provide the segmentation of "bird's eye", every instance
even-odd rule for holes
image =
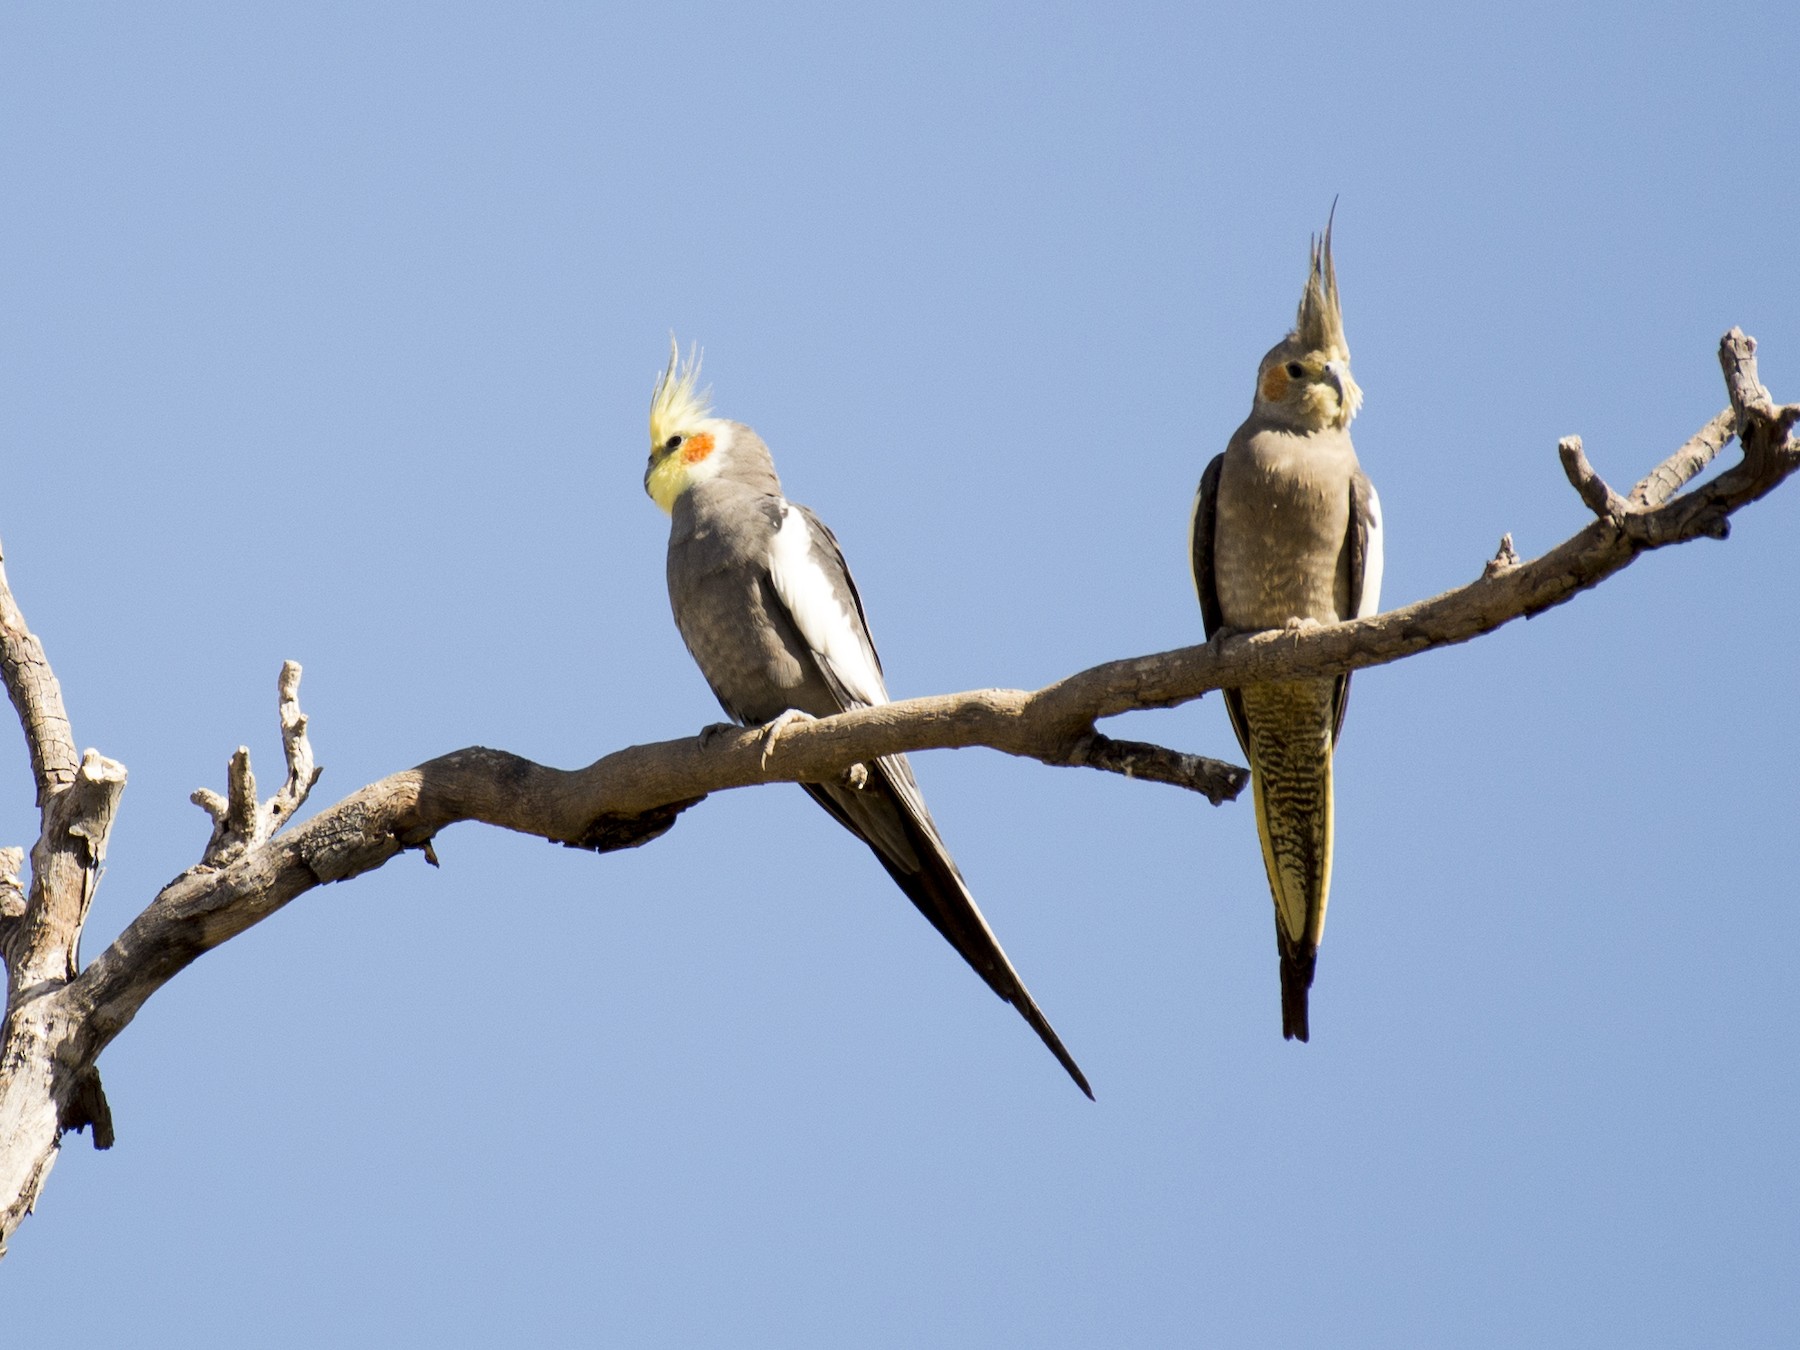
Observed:
[[[1290,378],[1297,379],[1303,378],[1306,372],[1304,367],[1301,363],[1297,362],[1289,362],[1286,366],[1286,372]]]
[[[665,450],[672,452],[680,447],[684,438],[681,434],[670,436],[665,445]]]

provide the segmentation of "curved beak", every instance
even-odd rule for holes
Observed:
[[[1348,358],[1339,358],[1327,362],[1324,367],[1325,373],[1337,389],[1345,426],[1359,412],[1363,401],[1363,392],[1350,374]]]

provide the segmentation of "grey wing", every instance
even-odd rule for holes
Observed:
[[[1214,566],[1218,491],[1225,455],[1221,453],[1210,461],[1201,478],[1190,525],[1190,556],[1194,582],[1202,614],[1204,632],[1209,639],[1225,625],[1217,590]],[[1245,754],[1249,754],[1248,728],[1241,697],[1235,689],[1225,689],[1221,695],[1238,741]]]
[[[1213,567],[1217,498],[1224,457],[1221,453],[1212,459],[1203,473],[1196,496],[1190,527],[1190,553],[1193,578],[1202,614],[1204,632],[1209,639],[1224,623],[1218,598]]]
[[[1384,555],[1380,502],[1372,483],[1359,467],[1351,478],[1349,523],[1343,555],[1346,604],[1339,618],[1347,620],[1369,616],[1379,611],[1379,597],[1384,568]],[[1333,696],[1333,742],[1340,736],[1346,710],[1351,676],[1347,673],[1339,677]]]
[[[1379,500],[1372,483],[1359,467],[1353,475],[1350,484],[1350,516],[1344,556],[1347,570],[1347,605],[1341,619],[1366,617],[1379,611],[1379,598],[1384,568],[1381,513]]]
[[[860,788],[843,781],[802,785],[840,824],[864,841],[919,911],[1002,999],[1012,1003],[1085,1093],[1092,1097],[1087,1081],[1029,993],[976,904],[929,814],[905,757],[891,755],[867,764],[867,779]],[[770,581],[825,683],[844,709],[885,703],[888,696],[860,597],[834,535],[810,510],[790,504],[771,556]],[[804,528],[804,537],[795,532],[796,521]]]

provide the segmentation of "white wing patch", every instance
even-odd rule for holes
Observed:
[[[1368,497],[1369,520],[1364,557],[1364,570],[1359,608],[1355,617],[1359,619],[1377,614],[1380,608],[1380,592],[1384,567],[1383,532],[1381,509],[1378,495],[1371,484]]]
[[[868,706],[889,703],[889,697],[869,645],[863,635],[859,617],[840,600],[838,584],[820,566],[814,551],[814,537],[804,515],[783,502],[783,520],[771,546],[770,569],[775,590],[816,658],[851,696]]]

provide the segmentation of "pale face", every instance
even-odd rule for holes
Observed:
[[[1341,429],[1347,427],[1361,404],[1361,391],[1350,374],[1347,354],[1336,351],[1300,351],[1296,342],[1284,342],[1269,352],[1259,368],[1255,404],[1257,410],[1273,420],[1300,430]]]
[[[673,429],[661,443],[652,445],[644,481],[647,492],[661,509],[669,513],[680,495],[695,483],[716,476],[730,452],[733,431],[732,424],[722,419],[707,418]]]

